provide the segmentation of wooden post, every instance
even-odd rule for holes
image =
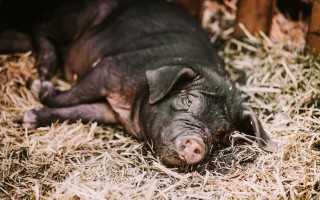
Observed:
[[[201,9],[203,5],[203,1],[205,0],[168,0],[177,3],[183,6],[186,11],[193,16],[199,18],[199,19],[201,18],[200,13]]]
[[[275,0],[239,0],[238,5],[237,15],[235,25],[235,29],[234,36],[240,38],[245,36],[244,32],[242,30],[239,26],[239,23],[242,23],[249,31],[251,33],[255,35],[256,34],[260,31],[262,31],[268,35],[269,35],[275,6]]]
[[[314,0],[313,2],[311,15],[307,37],[307,43],[312,49],[316,50],[316,52],[320,53],[320,0]]]

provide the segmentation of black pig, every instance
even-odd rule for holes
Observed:
[[[32,87],[46,108],[27,111],[18,121],[25,127],[45,126],[56,120],[67,120],[74,121],[80,119],[84,122],[96,121],[100,123],[110,124],[119,123],[123,125],[126,131],[137,138],[151,143],[156,153],[165,164],[174,165],[200,163],[209,152],[212,146],[227,140],[231,132],[238,130],[257,137],[261,147],[270,152],[277,148],[262,127],[257,117],[250,108],[244,107],[240,94],[230,82],[222,61],[217,55],[205,33],[196,21],[176,5],[156,0],[64,0],[46,18],[35,26],[32,33],[33,44],[37,57],[40,81],[34,81]],[[50,79],[58,66],[62,66],[66,80],[78,82],[68,91],[64,92],[55,91]]]

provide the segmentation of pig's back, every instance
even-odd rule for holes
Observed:
[[[151,62],[161,62],[163,59],[169,62],[175,60],[192,60],[196,62],[200,61],[206,63],[211,63],[217,60],[214,52],[207,36],[196,20],[183,11],[179,6],[161,1],[150,0],[148,1],[139,1],[128,6],[121,7],[112,14],[98,29],[93,31],[94,37],[93,46],[101,51],[100,54],[104,57],[113,57],[129,61],[131,65],[137,65],[141,66],[146,63]]]

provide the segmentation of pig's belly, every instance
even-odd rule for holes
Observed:
[[[100,56],[99,52],[101,52],[96,47],[92,47],[92,43],[91,45],[90,40],[85,38],[84,39],[80,39],[66,47],[62,50],[64,59],[64,74],[67,81],[76,82],[80,80],[93,69],[100,60]]]

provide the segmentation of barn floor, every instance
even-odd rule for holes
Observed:
[[[140,142],[123,133],[122,127],[101,126],[94,123],[87,125],[80,122],[72,124],[62,123],[55,123],[50,126],[36,129],[25,129],[14,123],[13,119],[24,111],[42,106],[25,86],[28,78],[37,76],[34,66],[34,59],[30,53],[15,55],[0,55],[0,199],[214,199],[320,199],[320,58],[313,55],[310,51],[299,48],[300,40],[296,46],[286,42],[276,42],[263,35],[256,37],[250,35],[242,41],[228,37],[228,30],[221,33],[223,39],[213,36],[214,44],[219,44],[220,54],[224,57],[227,68],[236,82],[238,88],[244,92],[249,104],[256,110],[265,128],[279,144],[279,151],[275,153],[265,153],[258,148],[256,142],[249,139],[246,145],[236,145],[216,151],[201,165],[192,167],[168,168],[162,165],[147,147]],[[71,85],[57,78],[53,81],[60,89],[67,89]],[[243,137],[238,133],[233,137]],[[212,23],[212,29],[216,25]]]

